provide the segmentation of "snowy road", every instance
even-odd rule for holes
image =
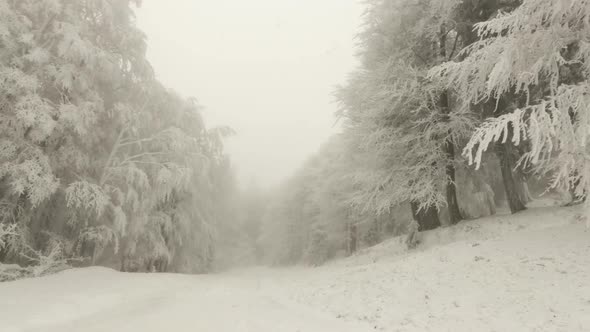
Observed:
[[[264,295],[254,279],[228,276],[131,275],[118,273],[101,268],[70,271],[41,279],[19,281],[8,284],[0,284],[0,331],[11,332],[121,331],[130,332],[171,331],[230,332],[289,332],[368,331],[368,325],[356,322],[346,322],[284,299],[280,300]]]
[[[590,331],[590,232],[572,209],[548,208],[528,211],[514,216],[502,216],[464,223],[425,234],[417,251],[407,252],[398,238],[344,260],[318,268],[267,269],[259,268],[205,276],[123,274],[101,268],[74,270],[48,277],[0,284],[0,332],[83,332],[87,331],[162,332],[264,332],[465,331]]]

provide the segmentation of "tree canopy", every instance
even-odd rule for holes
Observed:
[[[146,57],[145,35],[136,27],[133,8],[138,1],[114,0],[72,1],[66,0],[28,1],[0,1],[0,102],[0,205],[2,209],[3,245],[0,251],[0,260],[31,264],[44,254],[56,250],[65,258],[85,258],[89,264],[109,264],[125,270],[167,270],[191,272],[210,270],[214,255],[215,231],[222,220],[219,206],[224,204],[223,180],[232,174],[223,147],[223,138],[232,132],[226,128],[207,128],[201,116],[201,107],[193,100],[183,98],[159,84]]]

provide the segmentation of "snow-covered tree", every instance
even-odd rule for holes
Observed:
[[[369,202],[377,212],[381,212],[403,202],[409,201],[424,230],[440,226],[437,209],[448,207],[450,222],[455,223],[462,218],[457,199],[455,179],[457,162],[454,150],[461,140],[470,130],[471,118],[454,112],[452,100],[446,91],[426,78],[429,69],[439,63],[455,56],[458,45],[458,29],[453,19],[453,11],[459,6],[459,1],[403,1],[382,0],[370,2],[366,17],[366,26],[361,36],[363,68],[353,74],[347,85],[341,89],[338,95],[347,124],[373,159],[372,166],[363,176],[367,182],[366,188],[373,188],[358,198],[359,202]]]
[[[0,260],[30,264],[35,262],[23,256],[28,249],[48,255],[58,246],[65,257],[89,257],[89,263],[101,263],[128,269],[128,263],[138,268],[151,270],[204,271],[211,266],[215,228],[221,212],[210,202],[214,198],[225,201],[215,193],[214,182],[228,174],[222,138],[231,132],[227,128],[207,129],[196,102],[182,98],[158,84],[146,59],[145,35],[136,28],[132,6],[139,1],[117,0],[72,1],[68,0],[20,1],[0,1],[0,201],[3,211],[0,223],[15,228],[19,238],[0,253]]]
[[[77,185],[71,186],[75,178],[84,177],[92,168],[93,149],[102,142],[105,127],[117,96],[116,90],[151,74],[149,67],[143,56],[145,49],[143,34],[134,27],[129,1],[0,1],[2,24],[0,62],[2,101],[2,140],[2,165],[0,171],[3,184],[1,201],[12,207],[21,231],[30,230],[28,241],[41,247],[58,238],[55,233],[67,223],[67,214],[55,204],[64,206],[68,190],[95,196],[94,210],[100,214],[104,206],[96,187],[88,186],[82,188],[85,182],[80,178]],[[63,246],[71,249],[72,242]],[[38,236],[41,231],[48,236]]]
[[[526,150],[518,161],[519,166],[532,168],[540,174],[549,174],[553,177],[550,187],[573,188],[576,196],[581,198],[585,197],[589,183],[587,142],[589,129],[588,103],[589,45],[586,37],[590,26],[587,19],[590,13],[590,8],[585,1],[565,0],[526,0],[513,11],[501,13],[491,20],[477,24],[476,31],[480,39],[463,51],[466,59],[457,63],[451,62],[441,65],[430,74],[434,77],[443,77],[449,86],[455,87],[466,108],[484,101],[491,101],[499,104],[508,100],[511,104],[509,112],[490,119],[480,126],[471,139],[464,152],[471,162],[479,166],[485,151],[496,142],[511,142],[515,146],[525,146]]]
[[[403,233],[412,216],[397,209],[378,215],[373,211],[357,206],[353,200],[358,194],[360,182],[355,178],[366,160],[366,155],[360,150],[353,147],[347,134],[343,133],[334,136],[311,158],[296,173],[292,178],[281,186],[270,202],[265,215],[259,242],[266,254],[265,261],[274,264],[291,264],[299,262],[315,265],[320,264],[330,259],[354,254],[358,250],[375,244],[392,236]]]

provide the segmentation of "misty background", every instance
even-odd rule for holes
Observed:
[[[204,107],[204,115],[210,125],[228,125],[237,132],[236,136],[227,140],[226,148],[230,155],[241,186],[257,185],[266,188],[276,185],[290,175],[338,129],[334,113],[337,109],[333,95],[335,86],[345,81],[347,75],[358,63],[355,53],[354,38],[359,28],[363,6],[358,0],[255,0],[246,2],[237,0],[212,0],[204,1],[178,0],[172,4],[162,1],[145,1],[137,11],[138,25],[146,33],[148,40],[148,57],[161,81],[187,97],[195,96]]]
[[[0,331],[120,331],[310,332],[415,331],[590,331],[590,200],[586,199],[590,190],[590,4],[581,0],[239,0],[0,0]]]

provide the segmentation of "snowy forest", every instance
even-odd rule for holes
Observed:
[[[214,237],[231,220],[227,215],[233,187],[230,165],[223,149],[223,138],[232,133],[230,128],[207,128],[196,100],[182,98],[158,82],[145,56],[146,46],[145,37],[134,23],[132,1],[4,1],[0,2],[2,109],[1,116],[0,165],[1,187],[0,262],[35,267],[33,274],[43,274],[70,264],[83,266],[103,264],[125,271],[151,270],[185,272],[204,272],[211,268],[215,248]],[[17,269],[6,273],[29,273]]]
[[[351,258],[364,261],[362,267],[372,271],[369,261],[394,245],[406,256],[449,241],[439,238],[460,227],[494,227],[496,220],[570,220],[575,225],[588,223],[586,194],[590,189],[590,2],[582,0],[366,0],[355,40],[358,67],[349,69],[348,78],[332,89],[337,131],[287,179],[270,188],[239,184],[227,141],[240,139],[240,132],[227,125],[210,125],[196,90],[194,98],[184,96],[163,84],[147,56],[150,40],[136,23],[142,0],[0,0],[0,281],[7,285],[34,277],[60,276],[63,271],[102,267],[129,273],[219,274],[229,270],[260,266],[270,269],[318,269]],[[398,329],[381,316],[365,315],[357,319],[383,331],[435,331],[437,325],[419,325]],[[589,237],[586,224],[575,232],[588,260]],[[293,297],[311,303],[319,300],[303,291]],[[479,250],[480,241],[447,254]],[[588,319],[566,330],[590,328]],[[476,325],[455,325],[456,330],[479,330]],[[499,329],[528,330],[522,326],[496,325]],[[226,331],[268,331],[259,326],[241,330],[230,328]],[[539,210],[539,202],[550,202],[548,210]],[[334,326],[316,331],[346,331]],[[338,311],[339,318],[356,316]],[[579,294],[590,294],[586,284]],[[311,324],[300,331],[315,331]],[[524,226],[514,226],[513,235]]]
[[[495,214],[502,209],[514,214],[524,210],[533,197],[557,195],[568,205],[584,202],[588,183],[587,121],[588,56],[588,4],[584,1],[511,1],[507,0],[471,1],[369,1],[359,36],[361,65],[335,93],[340,109],[337,115],[343,126],[342,132],[335,136],[285,184],[265,215],[260,242],[269,262],[280,263],[306,262],[314,264],[376,244],[389,237],[423,231]]]

